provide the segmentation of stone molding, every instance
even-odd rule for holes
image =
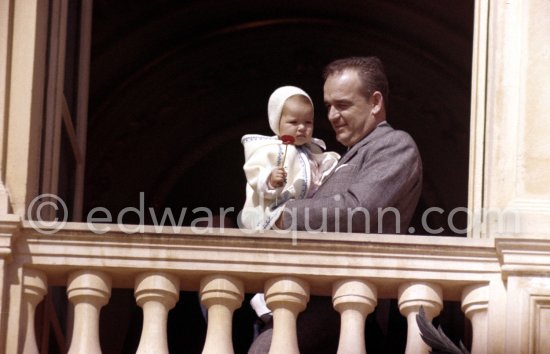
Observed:
[[[65,283],[66,276],[70,271],[85,268],[95,268],[109,273],[113,279],[113,287],[133,287],[132,276],[146,269],[153,271],[166,271],[185,277],[186,281],[182,284],[183,290],[198,289],[203,273],[236,275],[245,281],[247,292],[262,292],[265,281],[276,275],[292,274],[307,280],[311,287],[312,294],[331,295],[333,281],[344,279],[367,279],[379,288],[379,297],[396,297],[399,284],[408,281],[419,280],[437,282],[445,288],[447,298],[460,301],[462,288],[467,284],[482,283],[500,277],[500,267],[493,240],[456,238],[450,237],[317,233],[298,232],[293,234],[280,234],[274,231],[257,234],[250,234],[237,229],[214,230],[218,233],[195,234],[191,228],[182,228],[180,233],[169,232],[157,233],[153,227],[145,226],[143,233],[129,234],[117,229],[117,225],[108,225],[114,230],[103,234],[93,234],[84,223],[69,223],[55,234],[40,234],[24,220],[18,241],[13,247],[19,263],[48,268],[49,280],[53,285]]]

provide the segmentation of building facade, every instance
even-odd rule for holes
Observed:
[[[116,145],[114,118],[124,110],[116,104],[127,99],[138,107],[133,114],[143,111],[149,98],[134,90],[131,78],[114,96],[115,104],[105,105],[100,92],[111,90],[104,82],[117,79],[115,70],[104,74],[105,81],[94,81],[94,75],[110,65],[90,53],[106,43],[92,41],[94,11],[103,12],[110,5],[101,1],[0,0],[0,298],[0,351],[8,353],[35,353],[47,349],[49,337],[40,333],[52,329],[63,352],[100,352],[100,309],[108,304],[113,289],[133,289],[137,305],[144,310],[138,353],[169,351],[167,317],[183,291],[197,292],[209,318],[203,353],[233,353],[232,316],[247,294],[264,291],[274,315],[273,353],[297,353],[296,319],[312,296],[330,296],[341,319],[338,350],[342,353],[365,353],[364,330],[366,316],[373,311],[380,299],[395,299],[407,323],[406,353],[429,352],[419,335],[415,319],[421,305],[431,319],[438,316],[447,301],[459,302],[471,325],[471,353],[550,353],[550,275],[550,145],[546,136],[550,128],[545,112],[550,100],[550,41],[550,2],[543,0],[476,0],[472,5],[471,76],[465,75],[469,85],[467,175],[462,168],[434,169],[428,190],[453,199],[443,216],[448,221],[458,214],[467,215],[467,222],[460,229],[465,237],[433,236],[440,224],[431,223],[413,235],[251,232],[220,226],[224,213],[198,213],[190,225],[158,225],[141,219],[141,200],[133,186],[140,186],[153,201],[143,211],[174,205],[170,197],[185,165],[191,170],[200,159],[224,145],[215,145],[259,127],[255,123],[209,133],[183,149],[193,151],[172,170],[158,172],[168,177],[162,184],[155,174],[132,175],[145,155],[162,160],[162,148],[137,150],[139,156],[127,164],[104,151]],[[376,28],[399,28],[400,14],[414,14],[414,5],[374,1],[367,5],[394,15],[394,20],[383,20],[389,16],[372,17],[373,25],[365,30],[388,58],[396,46],[387,36],[377,42]],[[40,324],[35,315],[37,307],[52,308],[64,303],[41,303],[51,289],[61,289],[71,307],[66,327],[48,319]],[[275,23],[282,28],[305,23],[308,30],[333,26],[333,18],[318,16],[322,21],[305,17],[306,9],[292,8],[285,21]],[[188,44],[172,53],[205,52],[202,58],[214,56],[212,52],[193,43],[195,27],[190,26]],[[183,89],[196,91],[198,101],[208,88],[192,82],[192,68]],[[465,198],[452,196],[457,182],[453,176],[464,172]],[[138,126],[135,119],[126,126],[134,133],[148,129],[152,141],[157,126]],[[178,129],[201,129],[201,120],[183,119]],[[266,31],[273,22],[252,15],[256,27]],[[408,17],[412,24],[436,27],[424,17]],[[444,197],[424,195],[426,211]],[[123,196],[134,193],[139,202],[128,210]],[[449,34],[439,44],[443,53],[455,44]],[[438,63],[427,54],[438,52],[435,47],[418,56],[433,65]],[[93,171],[123,175],[104,182]],[[341,31],[356,31],[362,27],[355,17],[350,25]],[[461,137],[462,126],[456,118],[447,130],[460,127],[453,137]],[[389,62],[396,79],[405,70]],[[419,125],[428,122],[430,109],[418,118]],[[224,69],[229,77],[244,68],[231,67]],[[395,104],[415,101],[397,94]],[[108,57],[112,60],[132,46],[127,46]],[[118,167],[105,167],[100,160],[105,158]],[[132,4],[125,4],[115,10],[133,10]],[[352,15],[344,12],[339,17],[343,23]],[[105,127],[101,115],[108,116],[111,125]],[[198,36],[207,43],[216,36]],[[405,129],[412,123],[396,120]],[[140,78],[147,78],[150,71],[141,71]],[[217,81],[221,74],[212,70],[212,75]],[[416,80],[425,72],[411,73]],[[441,72],[455,64],[441,65]],[[230,103],[221,98],[214,105]],[[318,10],[333,10],[324,4]],[[419,224],[431,219],[418,217]],[[296,72],[310,70],[301,65]],[[199,106],[208,114],[210,106]]]

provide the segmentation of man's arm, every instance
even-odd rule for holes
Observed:
[[[421,161],[416,146],[408,134],[396,131],[360,148],[356,155],[348,162],[355,165],[352,171],[346,171],[345,167],[337,171],[326,181],[327,185],[312,198],[287,202],[280,224],[281,228],[287,228],[310,231],[373,232],[387,232],[387,230],[378,230],[378,220],[380,210],[391,207],[395,208],[400,213],[412,214],[412,210],[399,210],[402,206],[414,204],[414,208],[420,192],[422,175]],[[417,199],[412,203],[406,203],[409,198]]]

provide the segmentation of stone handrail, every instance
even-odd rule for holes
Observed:
[[[241,305],[245,293],[263,292],[274,316],[274,332],[271,353],[298,353],[295,328],[296,318],[306,306],[310,295],[332,295],[335,309],[341,314],[341,330],[339,353],[365,353],[365,344],[362,335],[365,317],[374,310],[378,298],[397,298],[401,312],[409,322],[407,353],[428,352],[428,348],[420,339],[414,318],[422,304],[430,318],[438,315],[444,300],[461,301],[466,315],[472,319],[474,352],[487,352],[489,290],[500,286],[502,277],[500,260],[493,240],[419,236],[313,233],[300,232],[287,234],[277,232],[251,233],[236,229],[202,229],[182,228],[178,231],[143,225],[140,233],[129,233],[119,225],[102,225],[111,229],[103,234],[93,233],[87,224],[69,223],[52,235],[35,231],[28,222],[3,223],[3,230],[10,224],[12,232],[3,234],[3,240],[9,240],[4,285],[10,292],[8,325],[6,329],[6,353],[36,352],[33,335],[31,320],[36,306],[47,290],[47,286],[67,286],[67,296],[75,306],[72,340],[69,352],[101,352],[97,336],[99,311],[108,302],[111,288],[133,288],[137,304],[143,308],[145,318],[138,353],[167,353],[166,320],[168,311],[178,302],[179,290],[197,291],[210,314],[204,353],[233,353],[230,331],[232,312]]]

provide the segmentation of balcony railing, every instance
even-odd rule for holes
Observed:
[[[237,229],[199,229],[183,228],[178,232],[146,226],[140,229],[127,225],[96,225],[95,234],[86,223],[70,223],[56,233],[47,234],[36,231],[28,222],[14,219],[2,221],[3,283],[3,307],[10,310],[2,328],[7,353],[38,353],[34,330],[34,312],[50,286],[66,286],[68,299],[74,306],[74,318],[69,353],[100,353],[99,330],[100,309],[108,303],[112,288],[133,288],[136,302],[143,310],[144,321],[137,353],[168,353],[166,332],[167,314],[176,303],[181,290],[198,291],[202,303],[208,310],[208,327],[203,353],[234,353],[231,339],[233,311],[241,306],[245,293],[264,292],[268,306],[272,309],[274,321],[273,339],[270,353],[298,353],[296,318],[306,308],[310,295],[332,295],[334,307],[342,318],[338,353],[365,353],[364,330],[366,316],[373,311],[379,298],[397,298],[400,312],[408,319],[407,353],[428,353],[429,349],[420,338],[415,317],[422,305],[429,318],[434,318],[442,310],[443,300],[460,301],[464,312],[472,324],[472,353],[498,352],[498,345],[487,338],[502,338],[501,326],[492,324],[487,311],[505,311],[500,257],[494,240],[442,237],[330,233],[320,234],[302,232],[287,234],[271,231],[259,234],[247,233]],[[110,229],[100,235],[96,231]],[[137,232],[127,232],[132,227]]]

